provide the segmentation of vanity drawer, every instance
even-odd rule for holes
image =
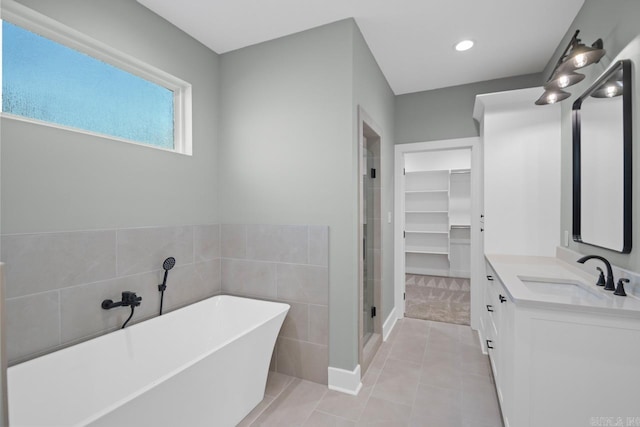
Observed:
[[[485,287],[484,304],[484,308],[488,314],[487,318],[489,326],[492,328],[492,332],[496,338],[500,335],[501,326],[504,310],[505,312],[505,304],[510,302],[506,290],[497,275],[493,275],[487,274],[487,286]],[[492,271],[487,263],[487,270],[488,272]]]
[[[484,308],[486,311],[486,328],[487,334],[491,334],[494,338],[498,335],[496,318],[497,318],[499,312],[499,308],[495,302],[495,293],[493,289],[493,286],[490,282],[489,285],[485,287],[484,303]]]

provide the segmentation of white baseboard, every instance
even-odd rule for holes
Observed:
[[[382,333],[383,337],[383,341],[387,341],[388,338],[396,323],[398,319],[396,315],[396,308],[394,307],[389,315],[383,324]]]
[[[353,371],[330,367],[328,369],[328,388],[337,391],[352,395],[357,395],[362,387],[360,365],[358,364]]]

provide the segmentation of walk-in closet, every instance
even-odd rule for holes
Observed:
[[[404,239],[406,294],[406,316],[417,318],[469,325],[470,293],[470,261],[471,153],[469,148],[410,153],[405,154],[404,175]]]

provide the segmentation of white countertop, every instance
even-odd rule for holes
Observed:
[[[640,318],[640,298],[627,292],[627,297],[613,295],[613,291],[606,291],[601,287],[595,285],[597,277],[592,276],[569,264],[557,258],[545,257],[487,254],[486,258],[505,287],[510,297],[516,304],[544,308],[582,311],[628,317]],[[576,285],[579,292],[549,292],[533,290],[537,285],[525,284],[527,280],[537,282],[545,282],[566,284],[568,291]],[[560,285],[559,290],[565,291]],[[614,284],[617,284],[617,276]]]

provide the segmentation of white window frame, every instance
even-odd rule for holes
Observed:
[[[170,90],[174,93],[174,149],[169,149],[105,134],[2,112],[2,117],[23,121],[124,142],[151,148],[187,155],[192,155],[192,87],[189,83],[101,42],[12,0],[2,0],[2,8],[0,18],[63,45],[81,52]]]

